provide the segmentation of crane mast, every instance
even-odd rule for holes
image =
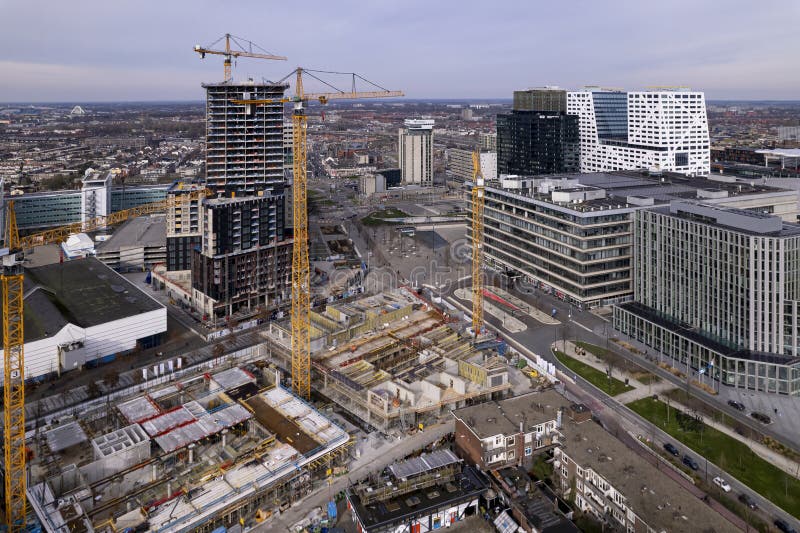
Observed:
[[[3,265],[0,283],[2,291],[4,369],[4,386],[3,390],[4,410],[4,430],[3,449],[4,466],[5,522],[9,532],[21,531],[25,528],[27,511],[26,488],[25,408],[24,372],[23,285],[24,279],[21,265],[17,260],[15,251],[19,240],[13,202],[9,202],[6,219],[7,243],[11,252],[3,257]]]
[[[291,321],[292,341],[292,391],[304,399],[310,398],[311,382],[310,343],[310,267],[308,253],[307,169],[307,117],[304,99],[302,79],[302,69],[298,68],[296,72],[296,98],[293,111],[293,183],[292,188],[293,200],[294,238],[292,264]]]
[[[306,109],[309,101],[315,100],[324,105],[331,100],[346,99],[381,98],[403,96],[403,92],[387,90],[353,73],[346,73],[352,77],[352,86],[349,91],[337,90],[333,92],[313,93],[305,93],[303,86],[303,75],[306,74],[332,88],[337,89],[332,85],[310,73],[308,69],[298,68],[279,82],[285,81],[289,76],[295,75],[295,96],[291,98],[256,100],[231,100],[236,105],[263,105],[277,103],[293,103],[293,195],[294,237],[292,267],[292,307],[291,311],[292,349],[292,389],[297,395],[306,399],[310,398],[311,383],[310,330],[310,272],[308,244],[307,175],[307,116]],[[366,91],[356,91],[356,80],[367,83],[380,90]],[[322,71],[310,71],[318,73]]]
[[[484,284],[482,267],[483,259],[484,227],[484,209],[485,195],[484,178],[480,166],[480,153],[476,150],[472,155],[473,168],[472,207],[472,239],[473,243],[472,252],[472,323],[474,338],[478,338],[482,331],[484,322],[483,317],[483,300]]]

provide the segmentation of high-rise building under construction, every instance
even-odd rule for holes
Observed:
[[[245,82],[224,82],[203,85],[206,90],[206,151],[206,186],[217,194],[225,197],[255,195],[264,190],[282,194],[284,185],[283,105],[280,100],[288,86],[284,84]],[[276,103],[263,105],[234,104],[233,100],[265,100],[274,99]]]
[[[210,320],[223,319],[241,310],[271,307],[289,297],[288,275],[292,241],[286,230],[285,200],[288,189],[285,175],[283,95],[288,86],[283,84],[229,81],[202,85],[206,90],[206,172],[204,186],[214,194],[202,202],[197,212],[189,212],[190,220],[178,226],[174,224],[169,227],[176,235],[168,235],[168,257],[176,257],[169,264],[170,269],[191,270],[191,304]],[[250,105],[233,103],[242,100],[275,100],[270,105]],[[171,242],[176,249],[170,250]]]

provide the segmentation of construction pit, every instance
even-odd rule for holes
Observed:
[[[500,355],[502,344],[491,335],[474,340],[460,323],[443,315],[415,292],[407,288],[401,288],[342,304],[329,304],[324,311],[311,313],[311,342],[314,389],[362,421],[363,428],[403,434],[435,421],[467,403],[505,396],[512,386],[509,382],[507,360]],[[289,323],[272,324],[270,336],[289,353],[291,336]]]
[[[272,371],[248,365],[249,371],[238,367],[172,382],[141,395],[110,405],[102,418],[60,421],[34,437],[35,455],[30,464],[31,479],[27,496],[45,531],[150,531],[169,532],[210,531],[222,525],[230,526],[253,514],[265,517],[284,510],[311,491],[314,474],[346,459],[350,436],[308,404],[279,386],[271,385]]]

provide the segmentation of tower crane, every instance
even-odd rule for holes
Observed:
[[[307,171],[307,118],[306,109],[309,101],[317,101],[321,104],[327,104],[329,100],[344,99],[380,98],[404,96],[401,91],[391,91],[377,85],[354,73],[347,73],[313,70],[298,68],[277,83],[280,83],[295,75],[295,94],[292,98],[257,100],[233,100],[233,104],[246,105],[263,105],[277,103],[293,103],[293,195],[294,237],[292,271],[292,303],[291,316],[292,338],[292,384],[293,392],[305,399],[310,398],[311,382],[310,337],[310,272],[308,250]],[[340,90],[314,74],[345,74],[351,77],[351,87],[349,91]],[[303,78],[304,73],[335,90],[331,92],[313,93],[304,93]],[[368,84],[379,90],[367,91],[356,91],[356,85],[359,80]]]
[[[274,55],[248,40],[227,33],[206,48],[195,44],[194,51],[200,54],[201,58],[205,58],[205,54],[220,55],[224,56],[224,81],[229,81],[232,77],[231,67],[233,58],[244,57],[260,59],[277,60],[286,60],[287,58],[283,56]],[[221,50],[212,48],[224,39],[225,41],[225,48]],[[231,41],[240,48],[236,49],[231,49]],[[260,50],[260,52],[254,51],[254,49]]]
[[[484,209],[485,195],[484,178],[480,165],[480,153],[476,151],[472,153],[473,171],[472,177],[473,185],[471,193],[472,197],[472,238],[473,242],[472,259],[472,324],[474,336],[476,340],[483,329],[483,310],[484,284],[482,267],[483,261],[484,226]]]
[[[22,263],[22,251],[39,246],[61,242],[73,233],[92,231],[122,222],[139,216],[163,211],[178,203],[200,199],[213,194],[210,190],[202,189],[96,218],[36,233],[23,237],[19,236],[13,201],[9,202],[6,208],[6,248],[0,251],[2,262],[0,285],[2,292],[3,346],[4,382],[3,386],[4,436],[3,442],[5,523],[9,532],[18,532],[25,530],[27,509],[26,491],[25,401],[24,334],[24,275]]]

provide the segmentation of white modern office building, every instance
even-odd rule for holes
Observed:
[[[580,152],[580,172],[594,172],[638,169],[642,168],[676,172],[692,176],[708,175],[710,171],[710,142],[704,93],[685,89],[664,89],[629,92],[596,88],[588,88],[578,91],[570,91],[567,95],[567,114],[579,116]]]
[[[405,119],[404,127],[399,130],[398,159],[402,177],[402,183],[410,185],[433,186],[433,133],[434,119]]]
[[[636,212],[633,231],[634,252],[633,273],[634,300],[614,309],[614,327],[647,345],[697,379],[707,374],[727,385],[768,392],[800,395],[800,225],[785,222],[775,215],[676,199],[668,206]]]

